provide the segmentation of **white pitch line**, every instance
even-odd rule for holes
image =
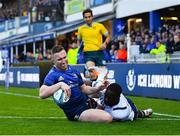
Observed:
[[[40,97],[38,96],[29,95],[17,93],[8,92],[0,91],[0,94],[6,94],[15,96],[19,96],[24,97],[33,98],[40,99]],[[47,100],[53,100],[49,98],[48,98]]]
[[[41,99],[37,96],[29,95],[17,93],[8,92],[0,91],[0,94],[5,94],[17,96],[26,97],[30,98]],[[153,115],[155,115],[167,117],[176,118],[180,119],[180,116],[177,115],[165,114],[153,112]],[[53,100],[50,98],[46,99],[49,100]]]
[[[152,114],[155,115],[167,117],[177,118],[180,119],[180,116],[168,114],[157,113],[155,112]]]
[[[4,92],[0,91],[1,94],[5,94],[17,96],[20,96],[32,98],[36,98],[41,99],[37,96],[29,95],[17,93],[8,92]]]
[[[65,117],[31,117],[17,116],[0,116],[0,119],[68,119]],[[180,121],[179,117],[178,119],[174,118],[141,118],[138,120],[142,120],[155,121],[159,120],[166,121]]]
[[[180,118],[153,118],[149,117],[151,118],[143,118],[140,120],[149,120],[152,121],[150,120],[155,121],[159,120],[166,121],[180,121]]]
[[[52,117],[54,116],[50,117],[32,117],[28,116],[30,117],[18,116],[0,116],[0,119],[66,119],[66,117]]]

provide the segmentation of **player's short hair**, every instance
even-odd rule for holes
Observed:
[[[82,13],[82,14],[84,18],[84,14],[87,13],[91,13],[92,17],[93,15],[93,13],[91,9],[89,8],[87,9],[85,9]]]
[[[116,83],[113,83],[109,85],[106,90],[104,97],[104,104],[110,106],[111,107],[119,103],[120,94],[122,93],[122,89],[120,85]]]
[[[61,46],[59,45],[57,45],[53,47],[52,50],[52,54],[58,53],[59,52],[65,49]]]

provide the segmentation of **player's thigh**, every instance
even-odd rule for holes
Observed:
[[[97,109],[89,109],[84,111],[83,111],[80,116],[79,119],[81,121],[96,122],[112,122],[112,116],[108,113],[103,110]]]

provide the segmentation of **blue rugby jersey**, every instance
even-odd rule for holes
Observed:
[[[71,88],[71,96],[68,102],[64,103],[65,104],[56,103],[59,107],[63,109],[63,110],[67,116],[68,117],[72,117],[76,115],[79,111],[83,109],[87,109],[88,107],[86,101],[87,103],[88,96],[85,94],[80,90],[80,86],[84,84],[84,83],[80,74],[78,71],[70,66],[67,67],[69,68],[65,71],[60,70],[55,67],[52,68],[47,75],[44,80],[44,85],[50,86],[59,82],[63,82],[70,86]]]

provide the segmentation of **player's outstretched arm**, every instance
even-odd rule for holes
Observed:
[[[81,87],[82,92],[83,92],[88,95],[91,94],[97,93],[98,92],[104,89],[105,89],[105,84],[102,83],[101,85],[94,87],[93,87],[83,84]]]
[[[42,85],[39,90],[39,94],[40,98],[44,99],[49,97],[53,95],[54,93],[55,92],[59,89],[61,88],[62,89],[66,92],[69,97],[71,95],[71,91],[69,86],[66,84],[62,82],[58,82],[60,83],[57,83],[53,85],[49,86],[45,85]]]

